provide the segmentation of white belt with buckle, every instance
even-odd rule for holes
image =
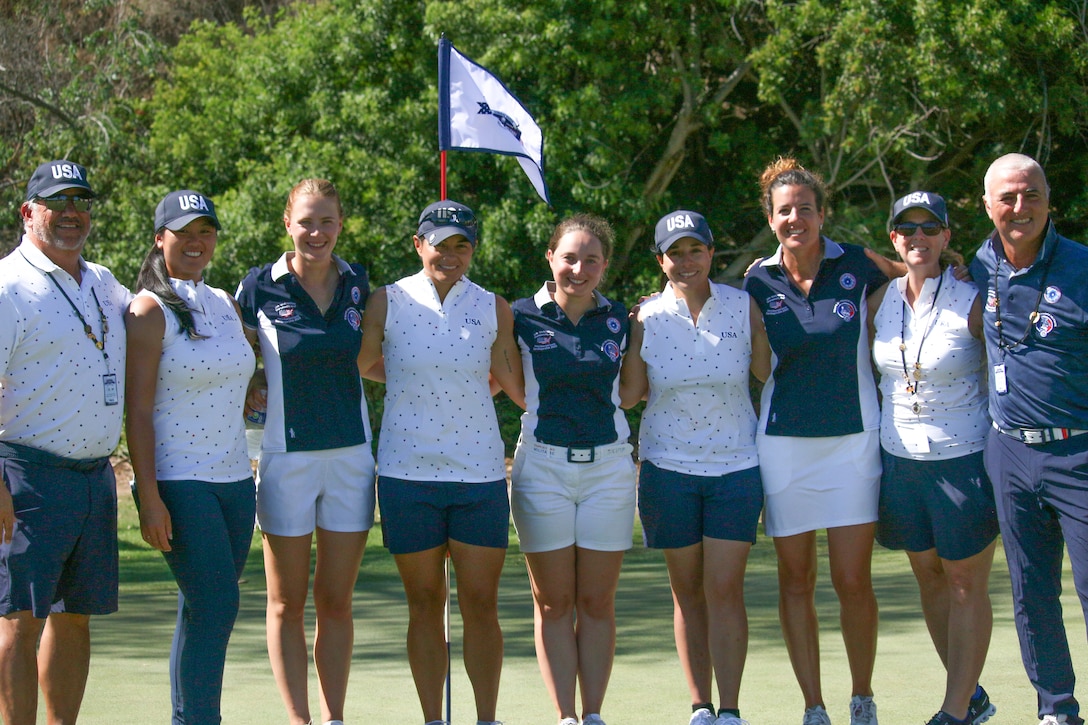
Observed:
[[[1056,441],[1065,440],[1077,436],[1088,433],[1088,429],[1056,428],[1015,428],[1009,429],[1001,428],[994,422],[994,428],[1004,434],[1017,439],[1028,445],[1036,445]]]
[[[576,463],[589,463],[614,457],[629,453],[631,449],[630,444],[625,443],[597,446],[556,446],[533,441],[531,449],[534,454],[553,459]]]

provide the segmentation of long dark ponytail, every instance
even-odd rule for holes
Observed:
[[[176,292],[170,283],[170,278],[166,265],[163,250],[154,242],[141,266],[136,283],[137,291],[146,290],[157,295],[174,314],[180,326],[188,335],[191,340],[206,339],[196,331],[195,322],[192,311]]]

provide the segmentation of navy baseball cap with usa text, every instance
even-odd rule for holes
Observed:
[[[155,213],[155,231],[157,232],[165,228],[175,232],[182,229],[194,220],[203,217],[208,217],[217,230],[221,228],[213,202],[209,198],[198,192],[190,190],[181,190],[171,192],[164,197],[157,206]]]
[[[92,198],[96,196],[89,183],[86,168],[71,161],[62,159],[43,163],[35,170],[27,185],[26,201],[31,201],[38,198],[46,198],[68,189],[78,189],[82,191],[84,196]]]
[[[711,248],[714,244],[713,236],[705,218],[697,212],[685,210],[678,210],[670,213],[661,218],[656,225],[653,251],[657,254],[664,254],[678,240],[687,237],[693,238]]]
[[[424,209],[419,218],[417,236],[434,246],[439,245],[448,238],[457,235],[464,235],[474,247],[477,243],[479,228],[478,221],[473,211],[463,204],[449,200],[442,200],[429,205]]]
[[[928,212],[944,225],[948,226],[948,216],[946,202],[941,196],[932,192],[922,191],[914,191],[897,200],[894,204],[892,218],[888,227],[892,227],[899,222],[903,214],[910,209],[919,208]]]

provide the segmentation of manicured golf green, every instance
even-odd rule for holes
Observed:
[[[176,611],[176,592],[163,560],[141,543],[130,496],[121,495],[121,596],[119,613],[94,619],[91,673],[80,721],[87,723],[169,723],[170,717],[167,659]],[[673,647],[670,597],[662,555],[636,546],[626,559],[618,596],[618,643],[615,665],[603,715],[609,725],[687,725],[689,698]],[[346,722],[350,725],[420,725],[422,721],[404,650],[406,609],[399,579],[376,529],[364,559],[356,591],[356,644]],[[874,578],[881,609],[880,641],[874,684],[881,722],[885,725],[924,724],[940,705],[945,677],[922,621],[915,584],[903,554],[878,549],[874,558]],[[742,716],[756,725],[799,725],[803,707],[778,628],[774,553],[771,541],[761,538],[752,553],[746,584],[751,640],[742,693]],[[282,723],[286,720],[267,660],[264,638],[264,582],[258,536],[255,540],[243,582],[242,609],[229,650],[223,706],[224,722],[230,725]],[[521,556],[513,537],[501,591],[501,616],[507,642],[498,716],[511,725],[554,725],[555,717],[537,669],[532,640],[532,606]],[[991,580],[996,625],[983,681],[999,710],[991,723],[1035,723],[1035,696],[1023,673],[1012,616],[1007,571],[1000,549]],[[846,725],[850,683],[837,622],[837,606],[826,569],[824,548],[818,600],[822,629],[824,694],[834,723]],[[474,725],[475,714],[469,682],[459,662],[459,627],[454,616],[453,723]],[[1084,623],[1068,574],[1064,599],[1075,664],[1083,676],[1088,670]],[[311,681],[311,705],[317,718],[316,681]]]

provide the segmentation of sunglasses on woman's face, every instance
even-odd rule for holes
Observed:
[[[937,236],[945,227],[939,222],[931,221],[921,223],[909,222],[903,222],[895,225],[893,228],[896,233],[904,237],[910,237],[920,228],[927,237]]]

